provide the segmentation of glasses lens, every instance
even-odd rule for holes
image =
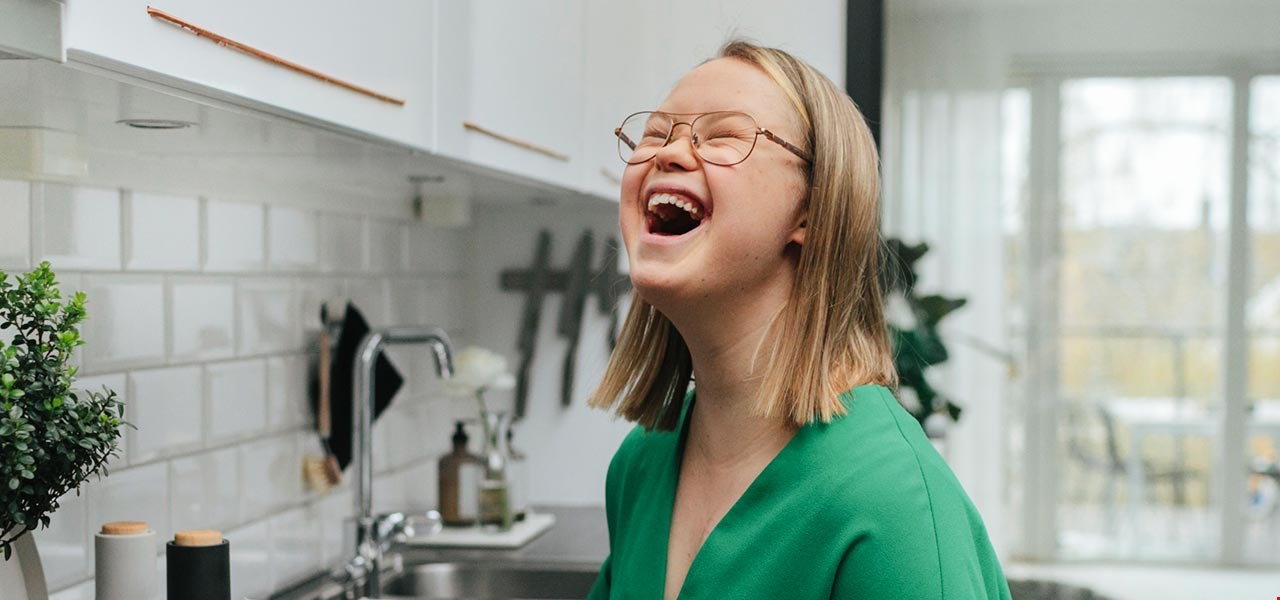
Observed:
[[[743,113],[733,112],[714,112],[703,115],[696,120],[693,127],[698,140],[697,152],[705,162],[721,165],[733,165],[741,162],[752,152],[757,136],[757,127],[753,118]]]
[[[624,121],[617,134],[619,156],[630,165],[650,160],[664,144],[670,132],[672,121],[670,117],[661,113],[649,112],[642,112],[631,115]]]

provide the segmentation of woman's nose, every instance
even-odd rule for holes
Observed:
[[[692,127],[685,123],[676,123],[673,127],[670,138],[666,144],[658,150],[655,156],[655,160],[663,170],[668,170],[672,169],[691,170],[698,168],[698,162],[694,145]],[[681,135],[681,125],[688,130],[687,134]]]

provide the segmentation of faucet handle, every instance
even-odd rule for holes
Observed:
[[[392,512],[378,515],[374,517],[374,528],[376,539],[380,542],[390,539],[402,531],[408,518],[406,514],[402,512]]]
[[[401,542],[430,536],[440,532],[444,526],[441,514],[435,510],[431,510],[423,514],[416,514],[408,516],[401,530],[401,536],[396,540]]]

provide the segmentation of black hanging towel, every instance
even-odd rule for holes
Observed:
[[[352,427],[353,371],[356,365],[359,346],[370,330],[365,318],[351,303],[347,303],[341,329],[330,366],[331,395],[330,412],[332,430],[330,440],[331,447],[340,467],[344,469],[352,461]],[[389,406],[394,396],[403,384],[403,378],[384,353],[380,353],[376,362],[374,378],[376,390],[374,421]]]

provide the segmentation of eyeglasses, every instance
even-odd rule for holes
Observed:
[[[639,164],[653,159],[661,148],[673,141],[675,127],[682,124],[690,126],[692,145],[698,156],[705,162],[721,166],[731,166],[743,162],[751,153],[761,135],[778,144],[807,162],[812,162],[812,157],[805,151],[785,141],[767,129],[759,127],[752,116],[734,111],[716,111],[696,115],[671,113],[656,111],[641,111],[628,116],[614,132],[618,139],[619,156],[628,164]],[[693,121],[679,121],[675,118],[694,116]]]

